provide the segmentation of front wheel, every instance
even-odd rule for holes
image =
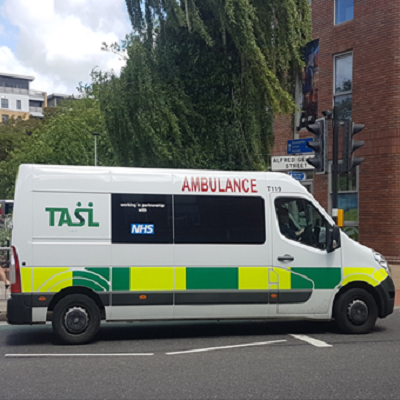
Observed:
[[[64,344],[82,344],[90,342],[98,331],[100,326],[101,316],[99,308],[93,300],[87,296],[79,294],[74,294],[67,296],[59,301],[54,308],[53,312],[52,321],[53,330],[57,338]]]
[[[370,332],[373,328],[376,322],[378,315],[378,308],[374,298],[370,293],[363,289],[359,288],[353,288],[340,295],[335,304],[334,311],[334,317],[337,324],[344,333],[359,334],[364,334]]]

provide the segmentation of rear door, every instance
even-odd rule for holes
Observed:
[[[326,250],[326,231],[330,223],[325,217],[322,208],[308,195],[292,194],[271,194],[272,217],[271,219],[273,247],[273,266],[270,276],[270,285],[276,292],[275,300],[277,305],[271,308],[271,313],[299,315],[322,314],[327,314],[335,289],[341,281],[341,252],[340,248],[328,254]]]

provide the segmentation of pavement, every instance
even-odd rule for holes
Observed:
[[[0,281],[0,321],[6,321],[6,312],[7,300],[10,296],[10,289],[5,290],[4,282]],[[395,306],[400,306],[400,265],[391,265],[392,275],[394,282],[396,290],[395,302]]]

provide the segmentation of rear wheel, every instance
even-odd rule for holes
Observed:
[[[55,306],[53,311],[52,320],[53,330],[58,340],[65,344],[82,344],[87,343],[92,340],[99,330],[101,320],[101,316],[99,308],[93,300],[87,296],[79,294],[75,294],[67,296],[59,301]]]
[[[337,324],[344,333],[359,334],[364,334],[370,332],[373,328],[376,322],[378,315],[378,308],[374,298],[371,294],[364,289],[359,288],[355,288],[347,291],[340,295],[335,304],[334,313],[334,317]]]

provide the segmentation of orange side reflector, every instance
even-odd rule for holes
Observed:
[[[338,209],[337,224],[339,227],[343,227],[344,225],[344,210],[342,209]]]
[[[274,299],[278,297],[278,295],[276,294],[271,294],[271,298],[275,298]]]
[[[44,296],[40,296],[38,300],[41,301],[46,301],[46,297]]]
[[[146,299],[148,297],[145,295],[141,295],[138,297],[142,300]]]

